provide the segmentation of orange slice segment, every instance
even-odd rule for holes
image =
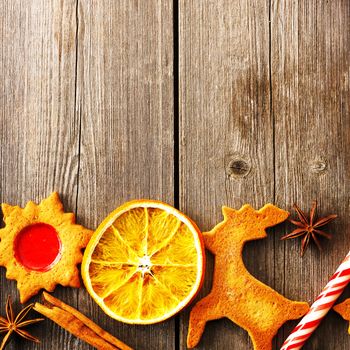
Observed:
[[[114,211],[103,221],[94,234],[85,251],[82,266],[82,276],[87,290],[104,312],[113,318],[126,323],[139,324],[150,324],[162,321],[172,316],[181,310],[195,297],[201,286],[204,276],[205,256],[202,236],[198,228],[191,220],[178,210],[162,202],[146,200],[137,200],[126,203]]]

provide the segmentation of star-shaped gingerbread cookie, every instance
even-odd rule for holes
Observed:
[[[307,303],[289,300],[255,278],[247,271],[242,259],[242,253],[245,242],[265,238],[267,235],[265,229],[282,222],[288,217],[289,213],[271,204],[267,204],[261,209],[257,211],[248,205],[244,205],[239,211],[223,206],[224,221],[214,227],[212,231],[204,233],[205,246],[215,255],[215,262],[213,284],[210,294],[198,302],[191,311],[187,343],[189,348],[195,347],[200,340],[207,321],[218,319],[226,317],[247,331],[252,339],[255,350],[271,350],[273,338],[282,324],[288,320],[299,318],[307,312],[309,308]]]
[[[6,277],[17,281],[17,287],[20,293],[20,299],[23,304],[42,289],[52,292],[57,284],[74,287],[80,287],[79,271],[76,265],[82,261],[82,249],[86,247],[92,235],[92,231],[75,223],[75,217],[73,213],[65,213],[58,194],[54,192],[38,205],[31,201],[23,208],[2,203],[2,209],[4,216],[5,227],[0,230],[0,266],[7,267]]]

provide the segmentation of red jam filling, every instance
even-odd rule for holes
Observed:
[[[57,232],[56,232],[55,228],[50,225],[43,223],[38,223],[27,226],[18,233],[14,242],[14,250],[16,259],[26,268],[31,270],[44,272],[50,270],[59,260],[61,256],[61,242]]]

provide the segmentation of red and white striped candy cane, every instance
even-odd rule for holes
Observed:
[[[309,311],[302,319],[282,345],[281,350],[297,350],[302,348],[302,347],[321,322],[325,316],[332,307],[347,285],[350,281],[350,250],[346,257],[316,300],[312,305]]]

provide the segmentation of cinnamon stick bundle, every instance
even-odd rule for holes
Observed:
[[[43,292],[43,297],[46,305],[35,303],[33,309],[45,316],[80,339],[100,350],[134,350],[104,330],[87,317],[72,307],[64,303],[60,300],[45,292]]]

